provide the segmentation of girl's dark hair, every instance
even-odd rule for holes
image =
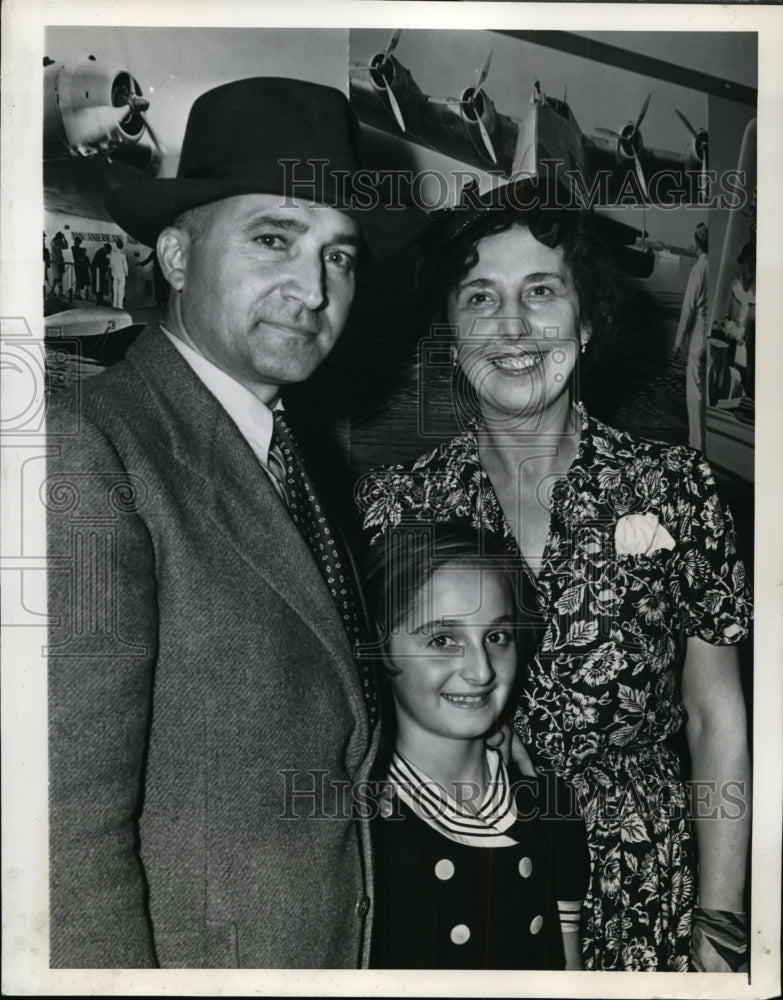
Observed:
[[[515,607],[519,605],[518,575],[520,570],[519,559],[513,557],[500,537],[489,531],[480,532],[468,526],[414,522],[390,528],[371,549],[366,562],[366,577],[370,607],[377,623],[381,643],[385,644],[393,633],[400,628],[418,596],[437,570],[448,564],[458,564],[501,571],[513,596]]]
[[[444,242],[422,262],[419,274],[419,308],[422,320],[445,322],[445,309],[448,295],[458,282],[475,266],[479,259],[478,245],[483,238],[505,232],[515,224],[528,227],[537,240],[550,248],[563,247],[565,260],[572,274],[580,308],[581,318],[591,325],[593,346],[610,339],[616,331],[621,303],[620,269],[600,231],[597,220],[588,212],[576,209],[535,208],[522,212],[518,209],[508,207],[482,213],[457,236]]]
[[[377,666],[379,705],[382,721],[380,746],[373,771],[375,778],[386,774],[395,742],[397,727],[389,677],[398,672],[386,654],[389,638],[402,624],[418,595],[437,570],[448,564],[491,568],[502,572],[512,594],[515,613],[520,609],[521,563],[497,534],[460,525],[411,522],[390,528],[370,550],[365,559],[365,571],[370,609],[374,614],[378,626],[379,644],[374,659]],[[519,668],[516,681],[498,725],[510,721],[517,704],[517,688],[522,672]],[[517,643],[517,667],[523,663],[522,643]]]

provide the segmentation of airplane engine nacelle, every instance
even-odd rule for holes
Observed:
[[[700,171],[703,167],[706,169],[706,162],[708,147],[708,134],[706,129],[699,129],[691,142],[685,152],[686,170],[690,172]]]
[[[468,87],[463,93],[460,99],[463,117],[471,125],[477,125],[480,118],[489,134],[493,134],[497,121],[497,113],[493,102],[484,92],[473,87]]]
[[[145,125],[142,113],[148,106],[137,81],[125,70],[111,70],[92,61],[74,69],[53,65],[45,68],[44,99],[44,158],[54,158],[66,156],[93,156],[110,153],[136,144],[144,133]]]
[[[386,56],[381,52],[374,55],[370,61],[369,68],[369,78],[375,90],[380,93],[386,91],[387,86],[392,88],[399,102],[403,102],[409,97],[413,90],[411,73],[397,59],[390,55]]]
[[[638,155],[642,152],[643,146],[643,140],[640,131],[631,123],[623,128],[617,141],[616,154],[617,161],[619,165],[626,165],[634,162],[634,154]]]

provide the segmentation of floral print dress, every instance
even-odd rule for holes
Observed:
[[[583,911],[583,957],[586,969],[687,971],[695,887],[695,850],[678,757],[668,740],[683,727],[686,716],[679,688],[688,637],[696,636],[713,645],[736,644],[747,635],[751,607],[744,569],[738,557],[730,512],[720,505],[711,471],[698,451],[647,441],[614,430],[589,417],[580,404],[581,436],[575,460],[552,490],[549,534],[537,580],[528,579],[540,619],[540,638],[528,656],[514,725],[539,766],[554,770],[570,784],[587,828],[591,862],[590,886]],[[376,470],[359,482],[357,496],[370,544],[387,528],[406,520],[467,522],[474,528],[503,534],[511,552],[520,554],[489,479],[480,463],[475,432],[467,431],[406,467]]]

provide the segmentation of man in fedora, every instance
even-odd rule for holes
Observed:
[[[343,328],[353,298],[357,261],[370,229],[345,196],[358,172],[358,128],[345,96],[330,88],[293,80],[260,78],[223,85],[199,97],[190,112],[177,178],[146,181],[112,192],[106,207],[128,234],[154,248],[171,291],[164,324],[143,332],[121,363],[79,386],[80,395],[52,403],[48,424],[52,455],[47,478],[51,627],[49,653],[51,964],[57,967],[355,967],[366,962],[371,903],[368,823],[355,819],[351,792],[368,772],[377,739],[373,685],[351,655],[362,628],[359,599],[345,550],[320,506],[281,410],[280,389],[306,379],[325,359]],[[299,192],[295,176],[313,179]],[[306,172],[315,159],[328,168]]]
[[[722,325],[724,333],[730,342],[730,346],[727,360],[729,364],[736,367],[748,391],[748,396],[753,396],[754,384],[755,348],[756,256],[754,244],[745,242],[736,261],[741,266],[741,276],[732,281],[726,315]]]

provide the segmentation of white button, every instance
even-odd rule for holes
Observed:
[[[459,924],[452,929],[450,935],[451,941],[455,944],[460,945],[466,943],[470,936],[470,930],[465,924]]]
[[[541,929],[543,925],[544,921],[542,915],[538,915],[531,920],[530,928],[530,932],[534,935],[538,933]]]
[[[527,857],[525,857],[520,860],[518,867],[520,875],[524,878],[528,878],[532,874],[533,867],[531,859]]]
[[[437,878],[444,881],[451,879],[455,871],[455,865],[448,859],[441,859],[436,864],[434,870]]]

